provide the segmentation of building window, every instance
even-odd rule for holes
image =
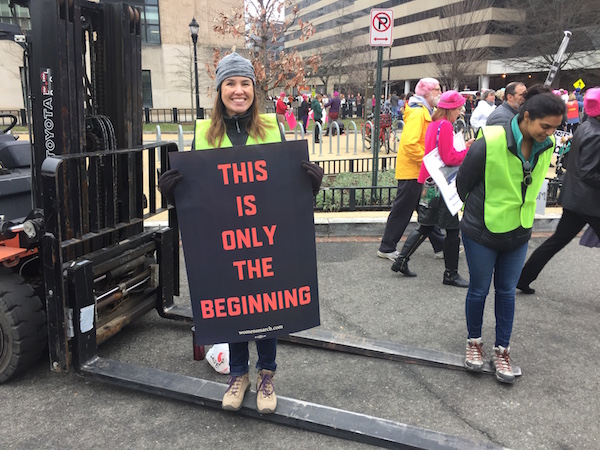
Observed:
[[[152,93],[151,76],[151,71],[147,70],[142,70],[142,84],[143,106],[144,108],[148,107],[149,109],[153,107]]]
[[[31,26],[30,21],[29,9],[21,6],[15,5],[15,11],[17,19],[17,23],[13,18],[11,10],[9,7],[9,0],[0,0],[0,22],[4,23],[8,23],[12,24],[17,25],[23,30],[30,30]]]
[[[139,8],[141,15],[141,35],[143,43],[153,45],[161,45],[160,26],[160,20],[158,0],[133,0],[130,2],[134,4]]]

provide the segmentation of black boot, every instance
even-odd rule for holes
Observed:
[[[445,270],[443,278],[443,284],[459,287],[468,288],[469,282],[460,276],[457,271],[458,267],[460,240],[457,233],[455,237],[446,237],[444,241],[444,250]]]
[[[467,281],[458,274],[458,272],[451,272],[445,269],[443,280],[443,284],[448,285],[459,287],[468,288],[470,283]]]
[[[425,239],[427,237],[420,234],[418,230],[413,230],[406,240],[406,241],[398,257],[391,268],[395,272],[400,272],[409,277],[416,277],[416,273],[410,271],[408,267],[408,262],[411,256]]]

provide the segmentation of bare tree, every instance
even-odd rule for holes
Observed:
[[[373,94],[373,90],[376,79],[377,59],[377,50],[370,46],[368,41],[368,37],[364,37],[359,40],[360,44],[355,47],[355,51],[350,57],[348,62],[352,62],[352,66],[346,69],[353,75],[347,83],[350,90],[365,93],[365,100]]]
[[[446,4],[441,9],[439,27],[423,37],[430,61],[436,65],[440,83],[452,89],[458,89],[476,75],[478,67],[490,54],[488,47],[480,38],[488,32],[488,25],[483,10],[490,6],[490,0],[467,0],[460,2],[446,0]]]
[[[266,97],[269,91],[279,88],[287,89],[304,83],[308,66],[312,69],[313,74],[317,70],[320,58],[317,54],[304,59],[295,51],[291,52],[272,48],[283,42],[285,33],[296,31],[299,40],[303,41],[311,37],[314,33],[314,28],[311,23],[302,21],[299,17],[300,9],[289,0],[248,0],[243,10],[233,9],[230,14],[219,13],[213,28],[216,32],[222,35],[231,35],[235,37],[243,37],[246,43],[246,52],[253,64],[257,79],[257,89],[262,108],[266,105]],[[206,64],[209,75],[214,78],[214,69],[221,56],[220,50],[215,49],[212,64]],[[285,9],[290,12],[285,20],[280,20]]]
[[[512,25],[511,31],[520,38],[508,51],[511,65],[523,71],[546,71],[552,63],[563,37],[563,31],[568,30],[572,32],[572,36],[560,66],[563,69],[567,64],[574,69],[583,69],[599,63],[598,52],[600,48],[600,2],[596,0],[509,0],[509,5],[514,8],[520,10],[520,17]],[[554,83],[559,83],[560,73]]]
[[[342,76],[347,74],[344,63],[346,63],[351,52],[351,39],[344,35],[345,31],[343,25],[339,25],[332,36],[328,38],[327,46],[320,54],[321,60],[318,68],[314,75],[320,79],[324,85],[327,91],[330,79],[335,78],[339,87],[342,87]]]
[[[194,71],[193,44],[188,43],[188,47],[185,51],[179,48],[175,48],[177,63],[176,79],[174,86],[178,91],[190,93],[190,104],[193,109],[194,105],[195,83]]]

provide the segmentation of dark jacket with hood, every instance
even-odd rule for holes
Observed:
[[[587,121],[580,125],[574,135],[568,158],[567,170],[561,195],[561,203],[564,208],[580,214],[600,217],[600,121],[596,118],[589,117]]]
[[[484,205],[486,197],[485,186],[485,176],[487,149],[485,140],[483,137],[476,140],[471,146],[458,172],[456,183],[459,196],[464,203],[464,213],[460,225],[462,232],[475,241],[480,244],[498,251],[506,251],[514,249],[526,243],[531,237],[532,229],[520,227],[505,233],[493,233],[486,228],[484,217]],[[508,150],[515,158],[519,158],[517,144],[510,122],[503,126],[506,134],[506,143]],[[552,152],[555,144],[551,142],[535,154],[535,158],[531,170],[535,167],[541,154],[548,151]],[[525,195],[525,188],[523,184],[523,198]]]

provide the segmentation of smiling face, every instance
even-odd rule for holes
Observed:
[[[530,119],[528,110],[524,112],[524,119],[520,125],[521,130],[523,133],[524,137],[530,137],[539,142],[543,142],[547,137],[551,136],[562,123],[563,119],[563,115],[555,116],[547,116],[533,120]]]
[[[220,88],[221,94],[221,98],[225,107],[226,113],[229,117],[243,115],[250,107],[254,100],[254,88],[252,80],[250,78],[239,76],[234,76],[225,79],[222,83]]]

